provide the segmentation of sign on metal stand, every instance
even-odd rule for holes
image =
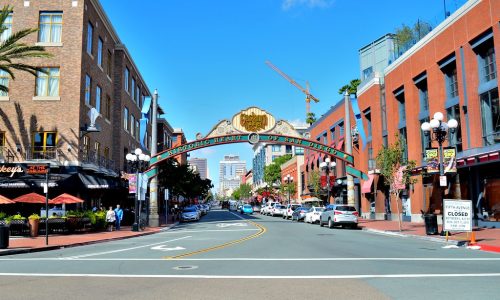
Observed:
[[[444,231],[449,231],[472,232],[473,227],[472,222],[473,210],[472,201],[470,200],[444,199]]]

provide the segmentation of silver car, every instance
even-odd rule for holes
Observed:
[[[345,205],[341,204],[335,204],[331,205],[328,205],[322,213],[321,213],[319,221],[320,226],[327,224],[329,228],[332,228],[339,225],[343,227],[348,226],[351,228],[356,228],[358,223],[358,216],[359,214],[354,206]]]

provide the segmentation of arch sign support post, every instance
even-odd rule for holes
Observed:
[[[163,151],[150,158],[150,168],[146,173],[149,179],[157,175],[157,168],[153,168],[169,158],[185,153],[207,147],[236,143],[248,143],[253,144],[262,143],[290,145],[309,149],[329,155],[344,161],[351,166],[354,162],[353,156],[316,141],[309,140],[300,134],[286,121],[276,121],[272,115],[261,109],[256,107],[251,107],[233,116],[232,121],[226,120],[219,122],[212,130],[209,134],[204,137],[199,133],[195,141]],[[362,175],[368,176],[360,171],[350,167],[353,171],[353,175],[364,179]]]

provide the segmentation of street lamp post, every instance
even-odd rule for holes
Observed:
[[[290,184],[293,182],[294,178],[288,174],[285,177],[285,182],[287,183],[288,197],[288,204],[291,204],[290,193]]]
[[[326,178],[327,198],[327,204],[330,203],[330,191],[331,187],[330,182],[330,172],[334,173],[333,172],[334,167],[335,169],[336,164],[335,162],[331,162],[330,157],[327,157],[324,162],[320,163],[320,167],[324,172],[325,170]]]
[[[136,178],[136,183],[135,206],[135,214],[134,223],[132,226],[132,231],[139,231],[139,213],[140,215],[139,206],[139,201],[140,185],[141,181],[139,177],[139,173],[143,171],[147,168],[150,158],[150,156],[144,154],[140,148],[134,149],[134,153],[129,153],[126,155],[126,159],[130,166],[133,171],[135,168]]]
[[[429,136],[432,128],[432,133],[431,140],[437,141],[439,146],[439,171],[440,177],[445,175],[444,171],[443,156],[443,148],[442,144],[447,138],[448,130],[450,133],[450,135],[454,133],[456,128],[458,127],[458,121],[454,119],[449,119],[447,123],[443,121],[444,117],[441,112],[436,112],[430,122],[426,122],[422,123],[421,128],[425,135]],[[444,201],[443,190],[441,193],[442,210],[441,208],[442,218],[442,226],[441,235],[445,235],[444,229]]]

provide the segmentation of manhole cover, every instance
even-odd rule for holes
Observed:
[[[177,266],[172,268],[175,270],[187,270],[196,269],[199,267],[195,266]]]

